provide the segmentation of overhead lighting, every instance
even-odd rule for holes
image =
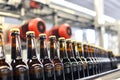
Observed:
[[[62,7],[63,7],[74,10],[75,11],[82,12],[91,16],[95,16],[97,14],[95,12],[91,10],[81,6],[75,4],[67,1],[61,0],[50,0],[50,3],[58,5]],[[77,14],[77,13],[76,12],[76,14]]]
[[[105,21],[113,23],[116,22],[116,19],[113,18],[109,16],[104,15],[103,17]]]

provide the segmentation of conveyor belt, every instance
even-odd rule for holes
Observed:
[[[120,80],[120,69],[116,69],[112,70],[98,74],[91,76],[79,79],[77,80]]]

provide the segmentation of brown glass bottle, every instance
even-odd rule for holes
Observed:
[[[11,45],[11,56],[12,62],[11,63],[13,70],[13,79],[16,80],[29,80],[29,77],[28,68],[25,63],[26,62],[23,62],[21,55],[21,46],[20,37],[20,33],[19,29],[14,28],[14,29],[11,30],[11,42],[12,40]]]
[[[108,52],[108,56],[110,60],[110,67],[112,71],[113,68],[113,62],[112,51],[110,50],[106,51]]]
[[[102,69],[103,64],[102,53],[99,47],[95,47],[95,51],[98,63],[99,63],[97,67],[97,72],[99,73],[103,72],[103,67]]]
[[[56,44],[57,46],[56,41],[56,37],[55,36],[51,36],[49,37],[50,43],[50,57],[52,60],[55,66],[55,74],[56,80],[64,80],[64,67],[62,62],[58,56],[57,49]]]
[[[92,59],[95,64],[94,65],[94,73],[97,74],[99,72],[97,71],[98,69],[96,68],[100,67],[98,65],[99,63],[97,59],[96,52],[95,54],[95,49],[93,45],[90,46],[90,51],[91,55],[90,55]]]
[[[44,74],[45,80],[55,80],[55,76],[54,65],[52,61],[48,56],[48,51],[46,45],[46,34],[41,34],[39,35],[40,45],[40,58],[43,64],[44,68]]]
[[[26,37],[27,47],[27,57],[28,61],[27,62],[29,69],[29,76],[30,80],[34,80],[32,79],[37,80],[43,80],[44,76],[44,71],[42,63],[38,60],[36,53],[35,39],[35,33],[32,31],[28,31],[26,34],[27,39]]]
[[[112,51],[110,50],[108,50],[108,55],[111,61],[110,65],[111,63],[111,69],[116,69],[117,67],[117,60],[114,56]]]
[[[99,55],[101,55],[102,67],[103,72],[107,71],[106,70],[106,62],[104,50],[101,48],[99,48],[101,54]],[[104,69],[103,67],[104,65]]]
[[[71,39],[66,39],[66,45],[68,57],[70,60],[72,64],[72,68],[73,74],[74,79],[79,79],[80,77],[79,72],[78,63],[76,59],[74,57],[72,45]]]
[[[84,71],[84,64],[79,55],[77,48],[77,42],[73,40],[72,43],[74,56],[76,59],[78,63],[78,67],[80,76],[80,78],[83,78],[85,76]]]
[[[59,48],[60,58],[62,62],[64,65],[64,70],[65,80],[73,80],[74,78],[73,77],[72,64],[69,58],[68,57],[66,50],[65,42],[65,38],[61,37],[60,39],[59,37]]]
[[[103,67],[105,67],[105,71],[109,71],[110,69],[110,59],[108,57],[108,52],[107,51],[103,49],[105,62],[106,65]]]
[[[3,40],[3,36],[2,27],[0,27],[0,80],[13,80],[12,69],[12,68],[5,60],[5,54]]]
[[[107,61],[109,66],[108,67],[108,71],[111,70],[111,61],[109,57],[107,49],[106,51],[105,49]]]
[[[94,56],[91,54],[91,45],[89,44],[85,45],[84,44],[84,49],[85,51],[84,54],[87,54],[87,60],[89,65],[88,66],[89,71],[89,75],[94,75],[95,73],[95,69],[94,71],[95,67],[95,62],[92,60],[95,58],[91,58]],[[85,49],[86,49],[87,50],[85,50]]]
[[[83,53],[83,47],[81,43],[79,41],[77,44],[77,49],[80,57],[83,62],[84,66],[83,64],[84,68],[83,66],[84,70],[85,77],[89,76],[88,63]]]

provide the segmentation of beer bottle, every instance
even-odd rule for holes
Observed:
[[[105,65],[103,69],[103,72],[107,71],[106,70],[106,63],[104,50],[101,48],[100,51],[101,51],[102,59],[102,64]]]
[[[85,43],[83,44],[84,56],[85,57],[88,63],[88,70],[89,74],[88,72],[89,76],[93,75],[93,65],[92,61],[90,57],[89,50],[89,46],[88,48],[89,45]]]
[[[108,55],[108,56],[110,60],[110,70],[112,70],[113,64],[112,66],[113,62],[112,55],[111,53],[113,52],[109,50],[107,51]]]
[[[5,54],[3,40],[3,35],[2,26],[0,26],[0,80],[13,80],[12,69],[12,68],[5,60]]]
[[[81,78],[83,78],[85,76],[84,71],[84,67],[83,69],[84,65],[83,62],[80,57],[78,53],[77,47],[77,43],[74,39],[72,42],[73,50],[74,55],[78,63],[79,68],[78,66],[80,77]]]
[[[104,68],[102,68],[104,73],[106,70],[106,60],[104,51],[101,47],[100,49],[102,58],[101,56],[102,61],[101,59],[102,63],[102,66],[103,64]]]
[[[111,61],[109,57],[108,52],[109,51],[105,50],[107,62],[108,66],[106,67],[108,67],[108,71],[111,70]]]
[[[44,74],[45,80],[55,80],[55,76],[54,65],[52,61],[48,56],[48,51],[46,45],[46,40],[45,42],[46,38],[46,34],[41,34],[39,35],[40,45],[40,58],[43,64],[44,68]]]
[[[85,57],[84,57],[82,44],[79,42],[77,44],[77,49],[81,59],[82,59],[84,65],[83,65],[85,77],[89,76],[88,65],[88,63]]]
[[[66,50],[65,42],[65,38],[61,37],[60,39],[59,37],[59,49],[60,57],[62,61],[62,62],[64,65],[64,70],[65,80],[73,80],[73,75],[72,68],[72,64],[68,57]]]
[[[57,80],[64,80],[64,72],[63,68],[64,70],[63,64],[58,56],[56,44],[56,37],[55,36],[51,36],[49,37],[50,43],[50,57],[52,60],[55,66],[55,76]]]
[[[27,62],[29,69],[29,74],[30,80],[34,80],[32,79],[37,80],[43,80],[43,73],[44,75],[43,67],[42,63],[39,61],[36,55],[36,51],[35,40],[35,33],[32,31],[28,31],[26,34],[27,39],[26,37],[27,42],[26,40],[27,44],[27,55],[28,61]]]
[[[66,45],[68,57],[72,63],[72,65],[73,75],[74,79],[79,79],[80,77],[79,76],[78,63],[76,59],[74,57],[72,45],[71,39],[66,39]]]
[[[108,50],[108,54],[110,59],[111,59],[111,69],[116,69],[117,67],[117,60],[114,56],[113,52],[110,50]]]
[[[108,56],[108,53],[105,49],[104,51],[105,58],[106,64],[106,71],[109,71],[110,69],[111,63],[110,65],[110,60]]]
[[[97,48],[95,49],[98,60],[99,61],[98,70],[97,69],[98,73],[104,72],[103,71],[103,66],[102,68],[103,64],[103,59],[102,52],[99,47],[95,47]]]
[[[91,57],[94,63],[95,63],[94,66],[94,73],[97,74],[98,72],[97,73],[98,63],[99,65],[97,58],[95,51],[95,49],[93,45],[91,45],[90,48]]]
[[[94,75],[95,73],[95,65],[96,65],[92,54],[91,53],[91,45],[89,44],[87,44],[87,51],[88,55],[87,59],[90,64],[89,69],[89,75]],[[90,66],[91,66],[91,67],[90,68]]]
[[[12,40],[11,45],[11,59],[12,59],[11,63],[13,70],[13,79],[16,80],[29,80],[29,77],[28,68],[25,63],[26,62],[23,62],[21,55],[21,46],[20,37],[20,33],[19,29],[15,28],[14,27],[11,31],[11,42]]]

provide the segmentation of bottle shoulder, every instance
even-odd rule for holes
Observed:
[[[72,62],[77,62],[77,60],[73,57],[71,57],[70,60]]]
[[[7,61],[2,61],[4,62],[0,63],[0,69],[3,69],[12,70],[12,68],[9,63],[5,62]]]
[[[57,63],[62,63],[62,62],[59,58],[55,58],[52,60],[54,64]]]
[[[63,63],[67,63],[65,62],[71,63],[70,59],[66,57],[65,56],[62,60]]]
[[[30,59],[27,61],[27,65],[30,67],[38,66],[43,67],[42,63],[37,59]]]
[[[76,59],[78,62],[82,62],[81,58],[80,57],[76,57]]]
[[[11,61],[11,65],[13,68],[22,67],[26,67],[27,69],[27,66],[23,60],[13,60]]]
[[[43,65],[48,64],[53,64],[52,60],[50,58],[47,58],[43,59],[43,63],[42,61]]]

